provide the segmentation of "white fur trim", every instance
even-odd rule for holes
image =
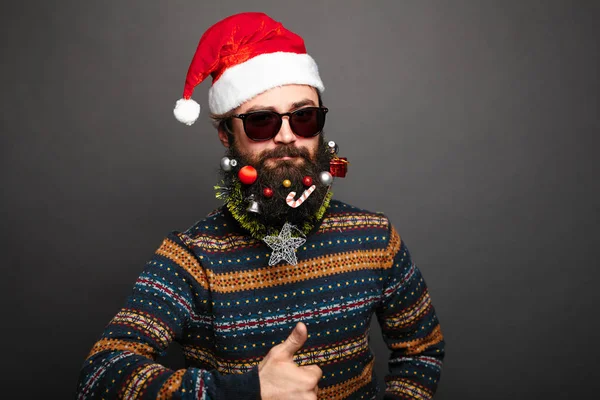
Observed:
[[[274,53],[264,54],[252,58],[241,64],[228,68],[211,87],[209,91],[209,106],[212,113],[217,114],[223,114],[236,108],[246,101],[265,91],[275,87],[290,84],[304,84],[312,86],[323,92],[324,86],[320,78],[317,65],[313,58],[307,54],[278,52]]]
[[[196,121],[199,116],[200,112],[200,106],[197,102],[192,99],[182,99],[177,100],[175,107],[173,111],[176,119],[179,121],[188,125],[192,125]]]

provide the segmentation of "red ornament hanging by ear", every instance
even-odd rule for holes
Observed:
[[[335,157],[337,158],[333,158],[330,162],[330,172],[332,176],[337,177],[345,177],[347,172],[347,167],[348,163],[347,158],[343,157]]]
[[[327,144],[328,149],[332,156],[330,163],[330,172],[333,177],[345,177],[347,172],[348,165],[349,163],[345,157],[340,157],[337,155],[339,148],[337,144],[333,141],[329,141]]]
[[[253,167],[248,165],[241,168],[238,173],[238,177],[241,182],[246,185],[250,185],[254,183],[257,179],[257,170]]]

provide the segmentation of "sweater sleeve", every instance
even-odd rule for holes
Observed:
[[[115,398],[138,399],[259,399],[260,389],[257,368],[239,375],[225,375],[213,370],[191,367],[174,371],[155,362],[157,356],[165,354],[167,348],[173,340],[180,341],[190,323],[205,325],[207,336],[212,332],[210,310],[205,304],[210,304],[207,278],[199,260],[182,241],[177,233],[173,232],[166,237],[135,283],[133,290],[122,308],[105,328],[99,340],[94,344],[81,369],[77,389],[77,399],[110,399]]]
[[[390,244],[388,248],[392,251],[393,262],[384,287],[383,299],[376,312],[384,340],[391,351],[389,362],[389,373],[386,377],[385,399],[431,399],[436,391],[441,372],[445,344],[437,317],[425,282],[419,270],[414,263],[406,246],[392,226],[390,226]]]

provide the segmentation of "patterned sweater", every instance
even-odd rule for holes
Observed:
[[[297,249],[298,264],[294,266],[284,261],[269,267],[270,248],[263,242],[247,236],[224,207],[182,232],[169,233],[140,275],[124,306],[108,324],[99,340],[92,348],[82,368],[77,388],[78,398],[175,399],[258,399],[260,392],[257,365],[274,345],[281,343],[300,320],[308,327],[308,340],[293,360],[299,365],[318,364],[323,372],[318,394],[319,399],[372,399],[378,391],[373,369],[374,358],[369,348],[369,328],[372,315],[377,316],[386,343],[391,351],[385,398],[430,399],[436,391],[444,353],[443,337],[425,282],[399,235],[384,215],[368,212],[333,200],[319,227],[309,234],[305,243]],[[181,344],[187,367],[176,372],[154,362],[174,339]]]

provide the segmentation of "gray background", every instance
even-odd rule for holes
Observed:
[[[316,59],[327,88],[324,98],[329,109],[327,136],[340,144],[341,154],[351,161],[349,177],[335,182],[336,198],[376,211],[384,211],[392,219],[428,282],[449,348],[437,399],[575,399],[599,387],[597,315],[599,193],[597,153],[599,146],[599,1],[253,1],[133,1],[12,3],[2,6],[1,126],[2,130],[2,393],[20,390],[22,398],[72,398],[80,365],[105,325],[121,307],[138,274],[168,231],[185,229],[219,204],[211,190],[223,150],[207,119],[207,82],[197,88],[194,97],[205,107],[200,120],[191,128],[177,122],[170,111],[182,92],[187,67],[202,33],[217,20],[240,11],[265,11],[305,38],[309,53]],[[382,376],[387,354],[375,326],[372,341]],[[163,362],[173,366],[181,365],[176,348]]]

